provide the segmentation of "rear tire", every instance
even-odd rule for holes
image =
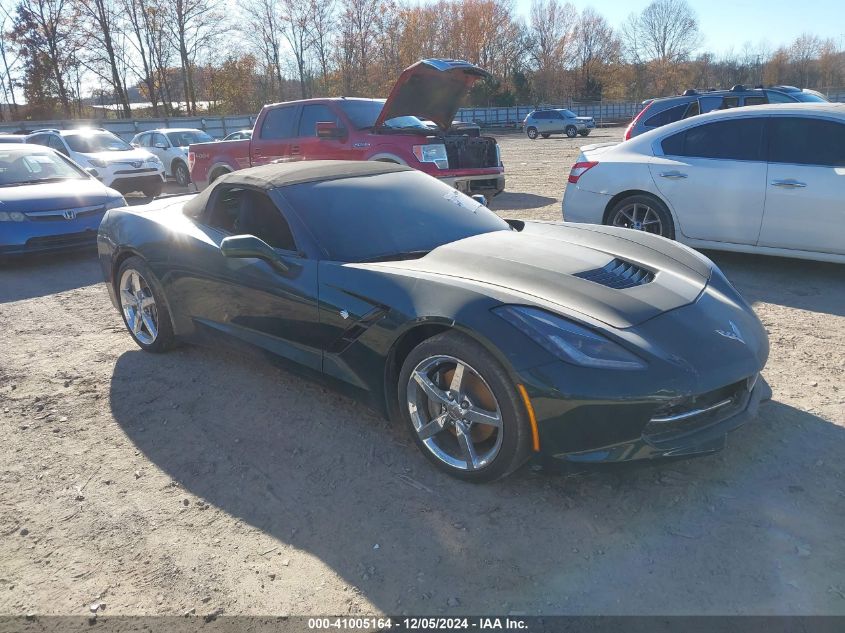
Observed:
[[[590,130],[584,130],[580,132],[579,131],[579,135],[583,137],[585,137],[589,136],[590,132]]]
[[[531,126],[527,128],[526,133],[529,139],[533,140],[537,140],[536,139],[538,135],[538,131],[536,127]]]
[[[526,461],[530,453],[531,433],[526,411],[515,386],[501,364],[479,343],[465,335],[450,331],[425,340],[412,350],[403,363],[397,386],[400,414],[419,449],[437,468],[454,477],[471,482],[488,482],[509,475]],[[460,364],[460,375],[456,380]]]
[[[568,138],[574,138],[577,134],[577,130],[575,126],[570,125],[565,128],[565,132]]]
[[[160,353],[172,348],[175,342],[171,318],[160,284],[143,259],[137,256],[133,256],[126,259],[119,268],[115,281],[118,300],[123,321],[133,339],[144,351]]]
[[[540,136],[545,139],[549,138],[552,135],[549,133],[544,133]]]
[[[646,194],[636,194],[621,199],[612,206],[606,215],[604,224],[608,225],[639,230],[675,240],[675,229],[673,220],[670,212],[664,203],[656,197]]]

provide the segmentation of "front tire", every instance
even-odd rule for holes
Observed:
[[[160,196],[163,190],[163,183],[159,181],[157,183],[145,186],[142,190],[143,195],[148,198],[154,198]]]
[[[574,138],[577,134],[577,130],[575,126],[570,125],[565,128],[565,132],[568,138]]]
[[[187,165],[181,161],[177,161],[173,169],[174,176],[176,181],[179,186],[186,187],[190,182],[190,174]]]
[[[401,414],[417,446],[434,465],[451,476],[471,482],[488,482],[509,475],[527,460],[530,449],[530,429],[524,406],[513,383],[500,363],[477,341],[456,332],[447,332],[426,340],[412,350],[403,363],[397,389]]]
[[[175,342],[171,318],[159,283],[143,259],[134,255],[125,260],[118,269],[116,291],[124,323],[133,339],[143,350],[155,353],[163,352],[171,348]]]
[[[534,140],[536,140],[538,135],[538,131],[536,127],[531,126],[527,128],[526,133],[529,139]]]
[[[638,194],[624,198],[613,205],[605,219],[605,224],[620,227],[643,231],[671,239],[675,239],[675,228],[671,214],[665,204],[654,196],[643,194]]]
[[[589,136],[590,132],[590,130],[583,130],[579,132],[579,134],[580,136],[585,137]]]
[[[541,135],[543,139],[547,139],[552,135],[549,133],[544,133]]]

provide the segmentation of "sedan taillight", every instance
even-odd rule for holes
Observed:
[[[629,140],[632,136],[633,130],[637,123],[643,116],[648,109],[649,109],[654,102],[655,101],[651,101],[638,113],[634,117],[626,129],[623,135],[623,141]]]
[[[572,167],[568,179],[568,183],[576,184],[583,175],[590,169],[598,165],[598,161],[588,161],[584,162],[576,162]]]

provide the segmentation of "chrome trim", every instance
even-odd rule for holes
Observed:
[[[661,423],[675,422],[706,413],[729,405],[734,402],[734,398],[729,398],[727,399],[705,408],[692,410],[672,416],[658,417],[651,418],[650,422]]]
[[[25,215],[30,218],[55,217],[67,219],[66,213],[73,212],[75,217],[89,212],[104,211],[106,206],[104,204],[89,206],[45,211],[25,212]]]

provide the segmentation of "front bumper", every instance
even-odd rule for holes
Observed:
[[[149,166],[145,164],[139,168],[121,164],[110,165],[105,168],[95,168],[97,172],[96,176],[105,186],[116,189],[122,193],[128,193],[134,191],[140,191],[145,187],[161,182],[165,182],[166,178],[164,168]]]
[[[685,418],[683,412],[672,416],[655,415],[648,419],[638,436],[591,449],[575,451],[543,452],[539,461],[547,463],[553,461],[583,464],[616,463],[650,459],[689,457],[714,453],[725,447],[727,434],[757,416],[760,403],[771,398],[771,389],[763,378],[754,376],[755,382],[750,390],[741,390],[728,399],[728,403],[709,410],[705,407],[691,411]],[[619,410],[620,417],[626,412]]]
[[[0,256],[22,255],[42,252],[63,251],[96,247],[97,231],[104,212],[71,220],[9,222],[0,223]]]
[[[488,174],[484,175],[464,176],[456,176],[438,177],[441,181],[468,195],[477,194],[481,194],[491,197],[496,196],[504,190],[505,186],[505,176],[502,174]]]

